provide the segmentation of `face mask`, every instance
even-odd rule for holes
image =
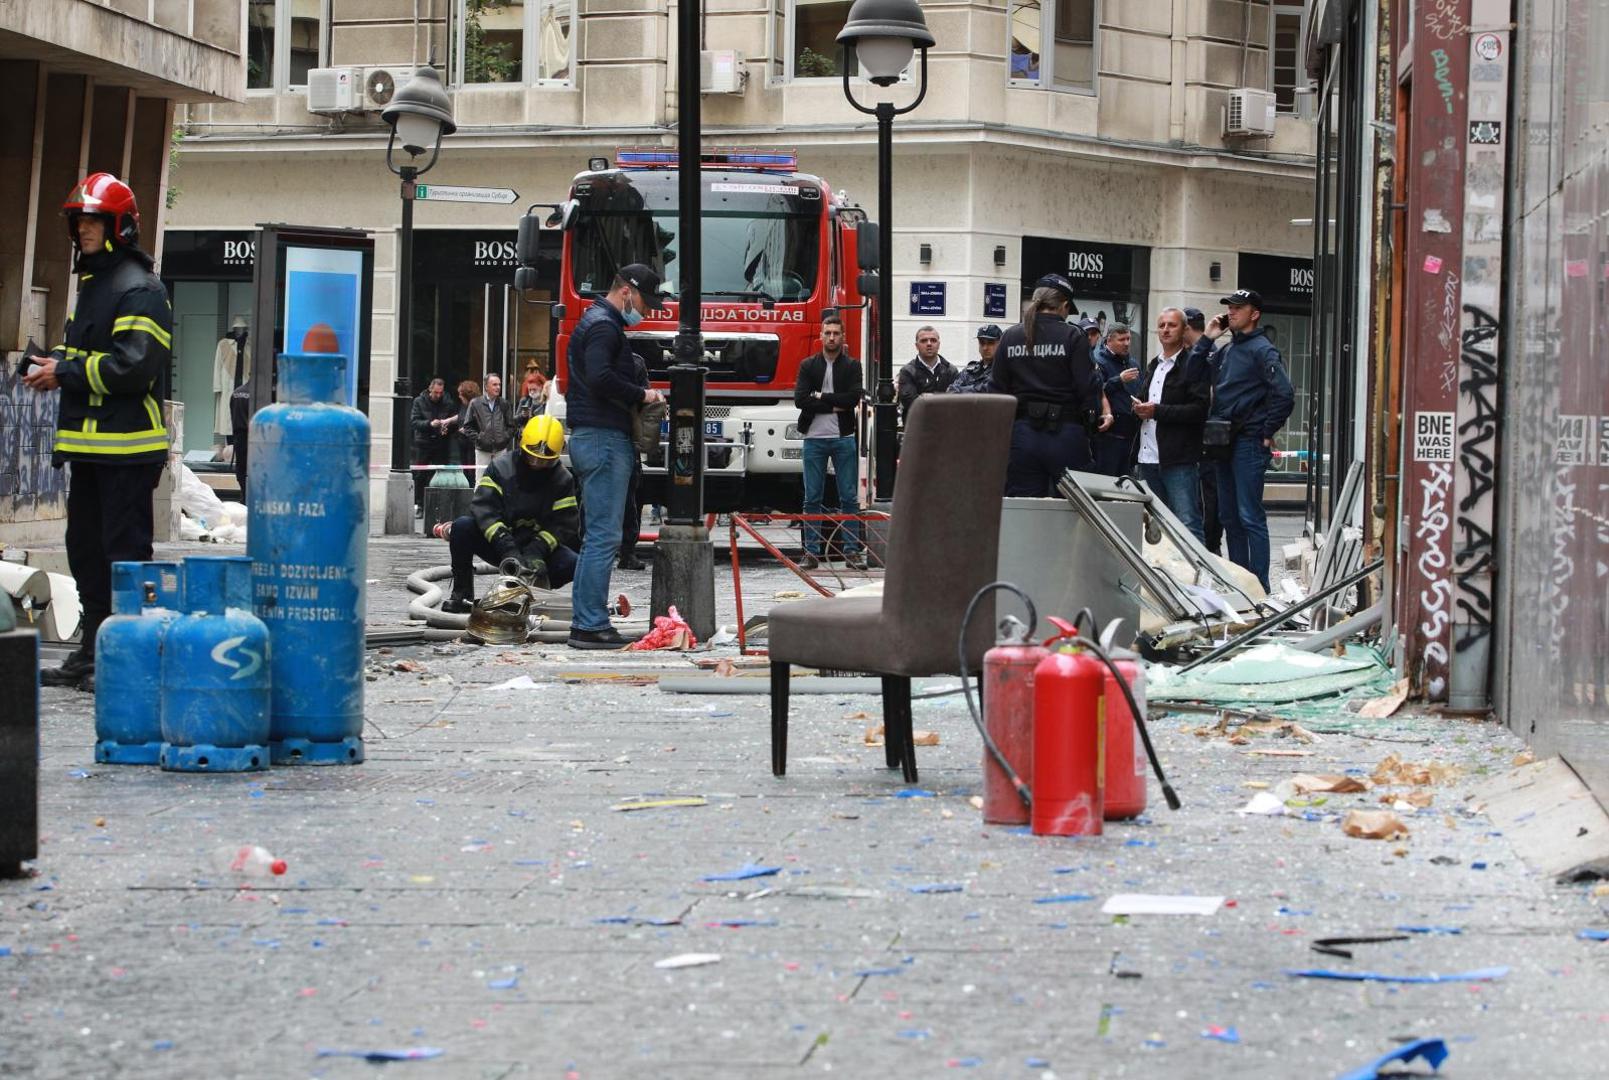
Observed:
[[[643,316],[635,307],[628,302],[628,306],[622,312],[623,321],[627,327],[635,327],[643,321]]]

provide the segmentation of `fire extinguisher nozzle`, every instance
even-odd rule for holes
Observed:
[[[1162,782],[1161,786],[1165,801],[1170,809],[1176,811],[1181,808],[1181,803],[1176,793],[1168,783]]]

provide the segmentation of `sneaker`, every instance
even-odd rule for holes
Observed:
[[[867,568],[867,560],[865,554],[861,552],[849,553],[845,558],[846,567],[859,571],[865,571]]]
[[[620,650],[630,643],[613,626],[598,630],[585,630],[572,627],[568,641],[569,648],[596,650]]]
[[[814,570],[820,567],[821,563],[819,558],[812,554],[806,553],[799,561],[798,566],[804,570]]]
[[[628,571],[641,571],[647,569],[646,565],[635,553],[627,554],[621,556],[617,564],[617,569]]]
[[[87,654],[81,649],[72,652],[59,667],[41,670],[39,677],[41,684],[45,686],[78,688],[85,677],[93,675],[94,667],[94,659],[92,654]]]

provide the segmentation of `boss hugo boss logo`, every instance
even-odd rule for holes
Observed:
[[[244,266],[253,264],[255,259],[255,242],[248,239],[224,240],[222,244],[222,260],[225,265],[237,265]]]
[[[474,244],[474,264],[478,266],[499,265],[513,266],[517,263],[516,244],[514,240],[476,240]]]
[[[1292,267],[1289,272],[1289,287],[1292,292],[1303,293],[1312,293],[1314,286],[1314,272],[1313,268]]]
[[[1070,274],[1082,276],[1096,276],[1104,274],[1104,253],[1072,251],[1068,253],[1068,259],[1067,270]]]

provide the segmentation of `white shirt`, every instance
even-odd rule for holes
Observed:
[[[805,433],[805,438],[813,439],[820,438],[840,438],[841,434],[838,415],[835,411],[829,411],[818,413],[813,417],[809,428]],[[828,360],[825,367],[825,372],[820,393],[825,396],[834,392],[833,373],[833,360]]]
[[[1178,350],[1174,354],[1158,358],[1148,389],[1146,400],[1152,404],[1159,404],[1162,399],[1165,381],[1182,350]],[[1159,464],[1159,450],[1157,442],[1157,421],[1152,419],[1142,421],[1141,425],[1138,461],[1143,464]]]

